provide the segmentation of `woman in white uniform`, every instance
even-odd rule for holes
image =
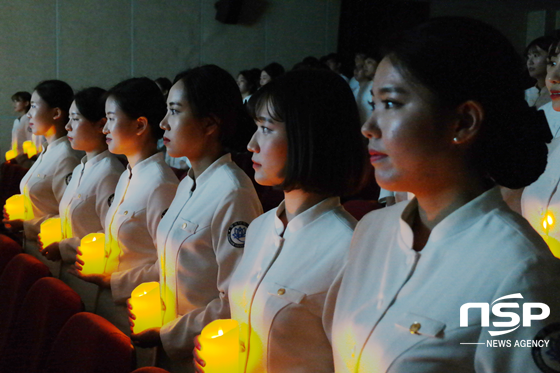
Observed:
[[[262,213],[262,208],[251,179],[232,161],[230,151],[244,150],[250,137],[251,121],[243,106],[241,96],[234,79],[228,72],[214,65],[207,65],[179,74],[168,96],[168,111],[160,126],[165,130],[164,141],[169,155],[176,157],[187,156],[193,166],[179,186],[175,199],[159,225],[157,232],[157,243],[160,271],[155,273],[155,279],[160,281],[163,327],[150,329],[138,334],[132,334],[131,338],[135,344],[145,347],[161,345],[166,356],[161,358],[158,364],[174,372],[193,371],[192,358],[193,338],[200,333],[203,327],[215,319],[230,318],[228,288],[231,275],[243,252],[246,230],[251,221]]]
[[[327,291],[346,260],[351,238],[356,221],[340,204],[340,196],[351,194],[362,184],[367,163],[365,144],[360,134],[359,115],[349,85],[335,73],[328,71],[311,70],[290,72],[265,86],[252,97],[251,105],[257,128],[248,146],[252,153],[256,180],[259,184],[283,188],[285,199],[279,206],[256,219],[249,227],[243,257],[232,278],[229,290],[231,315],[240,325],[240,362],[243,372],[330,372],[334,371],[330,345],[322,326],[321,316]],[[199,361],[198,370],[203,371],[203,363]]]
[[[465,18],[435,18],[393,40],[375,75],[373,87],[373,114],[361,129],[369,141],[370,158],[379,186],[389,190],[413,192],[415,199],[367,214],[356,227],[347,265],[330,290],[324,321],[332,342],[336,372],[442,372],[528,373],[558,371],[557,339],[560,332],[560,263],[551,255],[543,241],[524,219],[507,207],[496,184],[512,188],[522,187],[536,180],[545,168],[547,151],[545,140],[551,134],[523,99],[523,86],[518,79],[522,64],[515,50],[504,36],[485,23]]]
[[[12,136],[11,149],[15,151],[17,156],[23,156],[19,158],[22,160],[28,159],[23,150],[23,143],[26,141],[31,140],[31,134],[29,131],[29,121],[26,115],[30,108],[31,93],[24,91],[14,93],[11,98],[14,106],[14,111],[20,115],[19,117],[14,120],[12,131]]]
[[[20,220],[4,221],[5,225],[13,231],[24,229],[26,238],[35,241],[40,231],[40,226],[46,219],[58,215],[59,204],[72,175],[72,171],[80,161],[67,139],[65,126],[68,120],[68,113],[73,97],[73,91],[69,85],[59,80],[50,80],[40,83],[35,89],[31,98],[31,107],[27,114],[29,118],[29,125],[34,135],[46,137],[47,144],[35,163],[23,178],[20,184],[20,189],[33,213],[34,218],[24,221]],[[43,260],[45,260],[33,244],[26,247],[31,254]]]
[[[548,245],[553,254],[560,259],[560,225],[558,221],[560,218],[560,194],[558,190],[558,186],[560,182],[560,138],[554,138],[549,147],[549,153],[547,166],[545,171],[537,181],[524,189],[521,199],[522,214],[529,221],[533,227],[543,238]],[[552,100],[551,104],[556,113],[560,116],[560,49],[556,43],[551,48],[550,54],[548,60],[548,72],[546,78],[546,85],[551,94]]]
[[[67,136],[73,149],[86,152],[79,165],[73,171],[71,180],[67,187],[59,206],[59,215],[61,219],[62,231],[62,241],[53,243],[43,249],[42,241],[38,242],[39,249],[46,258],[55,262],[62,262],[60,273],[60,277],[79,293],[88,311],[92,312],[97,291],[97,286],[83,281],[67,273],[68,267],[76,262],[76,251],[82,238],[88,234],[98,232],[103,233],[107,213],[112,201],[117,183],[124,170],[122,163],[109,151],[103,131],[106,122],[105,113],[105,90],[96,87],[92,87],[81,91],[76,94],[70,109],[70,119],[66,126],[68,132]]]
[[[104,274],[83,275],[78,271],[84,263],[78,258],[72,273],[86,281],[97,284],[100,288],[95,312],[106,318],[126,334],[130,334],[126,306],[126,302],[134,288],[145,281],[145,276],[153,270],[157,260],[156,239],[156,229],[163,215],[173,200],[178,183],[178,179],[169,166],[165,164],[163,154],[157,152],[157,141],[163,132],[159,127],[159,123],[165,114],[165,104],[163,96],[155,83],[147,78],[133,78],[120,83],[108,91],[105,106],[107,121],[104,131],[110,152],[114,154],[125,154],[129,163],[127,169],[121,176],[116,187],[115,194],[105,219],[105,244],[106,260]]]

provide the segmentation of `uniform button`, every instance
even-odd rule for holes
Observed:
[[[78,198],[81,198],[81,194],[78,194]]]
[[[183,223],[182,225],[182,229],[186,229],[187,225],[187,223]]]
[[[38,174],[37,173],[37,177],[40,177],[42,175]]]
[[[411,334],[417,334],[421,327],[421,324],[417,322],[415,322],[410,326],[410,330],[409,328]]]
[[[277,292],[278,295],[283,295],[285,294],[285,290],[284,288],[280,288]]]
[[[240,342],[240,352],[243,352],[241,353],[245,352],[245,346],[243,342]]]
[[[124,211],[124,215],[127,215],[128,213],[128,211]]]

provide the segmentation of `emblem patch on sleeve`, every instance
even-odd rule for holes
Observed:
[[[108,202],[107,200],[109,207],[112,205],[114,198],[114,193],[112,194],[108,197]]]
[[[66,185],[68,185],[70,182],[72,178],[72,173],[68,173],[70,174],[66,175],[65,180]]]
[[[540,370],[544,373],[556,373],[560,372],[560,323],[556,322],[546,326],[538,332],[534,339],[535,341],[542,340],[549,342],[542,347],[536,346],[532,347],[532,356],[535,363]]]
[[[237,248],[243,248],[245,243],[245,238],[247,229],[249,225],[247,222],[239,221],[234,223],[229,227],[228,232],[228,240],[231,245]]]

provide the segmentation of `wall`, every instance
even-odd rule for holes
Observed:
[[[94,85],[109,88],[121,80],[134,76],[147,76],[151,78],[166,76],[172,79],[175,74],[186,68],[213,62],[234,74],[243,69],[263,66],[274,60],[289,68],[308,55],[321,56],[336,50],[340,7],[340,0],[246,0],[241,25],[224,25],[215,20],[214,0],[44,0],[2,0],[0,7],[0,72],[0,137],[0,158],[8,150],[12,123],[15,118],[9,97],[18,90],[31,90],[40,80],[56,78],[67,81],[75,90]]]

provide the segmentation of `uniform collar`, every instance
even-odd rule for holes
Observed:
[[[215,172],[217,170],[223,165],[227,163],[231,163],[232,161],[230,153],[226,153],[215,161],[195,180],[193,176],[194,172],[192,168],[188,171],[187,176],[191,179],[196,182],[196,187],[198,188],[206,182]]]
[[[445,238],[449,238],[468,229],[477,222],[485,215],[492,211],[505,205],[503,201],[499,187],[495,186],[459,208],[446,217],[434,227],[427,242],[426,247]],[[418,207],[417,199],[415,198],[407,204],[402,213],[400,219],[400,227],[401,237],[409,248],[412,248],[413,238],[413,233],[411,227],[415,213],[417,213]]]
[[[48,142],[43,143],[44,153],[51,151],[56,148],[62,144],[69,143],[67,136],[64,136],[52,141],[49,145]]]
[[[83,157],[82,157],[81,161],[82,167],[90,169],[102,160],[110,156],[110,154],[109,150],[106,150],[98,154],[88,161],[87,159],[87,155]]]
[[[340,197],[330,197],[325,199],[298,215],[290,221],[286,228],[284,225],[279,216],[285,211],[285,201],[282,201],[278,207],[275,214],[275,228],[276,232],[279,236],[283,234],[284,238],[296,232],[307,225],[316,220],[322,215],[335,208],[340,206]]]
[[[132,168],[131,168],[129,163],[127,166],[127,170],[129,174],[129,177],[132,173],[133,170],[135,174],[142,171],[142,169],[148,167],[150,164],[160,162],[164,162],[164,154],[161,152],[157,152],[157,153],[145,159],[138,163]]]

